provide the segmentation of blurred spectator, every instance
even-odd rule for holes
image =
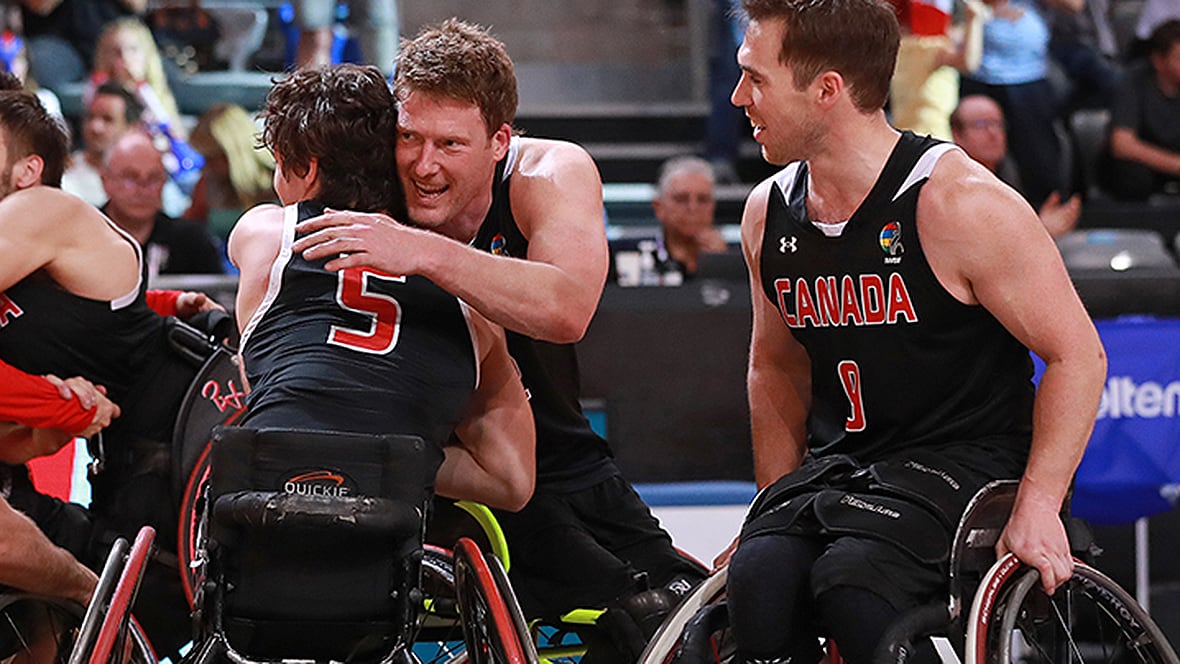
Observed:
[[[960,26],[951,26],[953,0],[890,0],[897,10],[902,29],[902,36],[890,92],[890,120],[896,128],[949,140],[951,136],[949,117],[959,98],[959,72],[969,73],[978,67],[982,51],[983,25],[991,12],[978,0],[968,0],[964,3],[964,20]]]
[[[162,60],[151,32],[143,22],[135,18],[124,18],[112,22],[103,29],[96,46],[93,69],[87,91],[87,97],[100,85],[109,81],[121,84],[136,93],[145,110],[145,120],[149,123],[160,123],[176,130],[180,129],[180,114],[166,77]]]
[[[1006,118],[1012,156],[1020,171],[1026,196],[1030,200],[1045,200],[1052,193],[1063,187],[1067,170],[1062,162],[1062,148],[1057,133],[1059,103],[1055,90],[1048,78],[1049,62],[1049,30],[1042,12],[1045,7],[1056,7],[1068,11],[1081,11],[1084,0],[1045,0],[1044,6],[1036,0],[985,0],[993,12],[993,18],[984,25],[984,43],[980,66],[969,76],[962,77],[960,95],[984,94],[998,101]]]
[[[1180,19],[1180,3],[1176,0],[1145,0],[1140,8],[1134,32],[1135,40],[1128,48],[1128,59],[1134,59],[1145,58],[1150,49],[1150,38],[1155,29],[1167,21],[1173,19]]]
[[[95,57],[95,66],[84,98],[88,98],[99,84],[110,81],[121,84],[135,93],[144,109],[142,121],[165,158],[166,171],[179,188],[165,191],[165,209],[171,214],[180,214],[189,206],[188,198],[198,178],[204,160],[185,140],[186,133],[174,98],[165,75],[163,62],[152,34],[143,22],[135,18],[124,18],[112,22],[102,31]],[[182,194],[179,199],[174,194]]]
[[[1151,35],[1149,61],[1136,66],[1128,75],[1115,99],[1111,112],[1110,153],[1103,170],[1103,186],[1114,197],[1131,200],[1142,200],[1159,192],[1180,193],[1180,19],[1171,19],[1159,25]]]
[[[52,115],[59,118],[63,117],[59,97],[51,90],[40,86],[29,74],[28,52],[24,40],[17,34],[10,30],[5,30],[0,36],[0,59],[3,65],[3,70],[10,72],[17,77],[25,89],[34,93],[48,112]]]
[[[141,14],[145,9],[147,0],[20,0],[23,33],[26,38],[32,77],[42,85],[54,90],[64,84],[82,80],[93,67],[93,57],[100,32],[107,23],[120,17]]]
[[[221,257],[215,245],[203,227],[189,220],[172,218],[161,211],[161,195],[167,176],[160,154],[147,134],[134,129],[126,133],[115,142],[107,156],[102,172],[102,181],[110,199],[102,211],[138,241],[144,249],[145,280],[161,274],[223,273]]]
[[[712,0],[710,10],[709,100],[710,104],[705,140],[706,157],[713,167],[716,180],[723,182],[738,182],[737,168],[739,145],[749,122],[742,111],[729,100],[741,73],[737,63],[736,52],[743,39],[744,26],[740,17],[740,6],[737,0]]]
[[[713,224],[716,204],[714,189],[715,180],[713,169],[709,162],[697,157],[675,157],[665,162],[661,167],[656,196],[652,202],[655,215],[661,222],[666,265],[661,267],[661,272],[677,269],[686,278],[697,272],[698,258],[702,252],[713,253],[726,251],[727,245],[720,232]]]
[[[961,99],[950,120],[954,141],[971,157],[1027,198],[1021,186],[1021,176],[1014,162],[1009,158],[1004,115],[999,105],[992,99],[983,95],[969,95]],[[1080,213],[1081,203],[1080,196],[1076,194],[1063,203],[1058,192],[1052,192],[1039,206],[1038,215],[1048,231],[1055,238],[1075,229]],[[1036,207],[1037,203],[1030,200],[1030,204]]]
[[[234,222],[246,210],[260,203],[277,200],[273,188],[274,160],[268,151],[259,145],[256,123],[243,108],[234,104],[223,103],[212,106],[200,117],[190,137],[191,145],[205,157],[205,165],[193,193],[192,204],[184,217],[205,224],[211,234],[222,239],[226,238]]]
[[[1118,42],[1109,17],[1111,0],[1086,0],[1082,11],[1054,9],[1049,13],[1050,27],[1050,53],[1068,79],[1067,112],[1080,108],[1108,108],[1122,75]]]
[[[377,66],[386,77],[392,74],[394,57],[398,54],[399,24],[397,0],[350,0],[347,4],[348,15],[347,24],[350,30],[356,33],[363,63]],[[296,53],[296,67],[301,68],[319,67],[333,64],[334,26],[337,14],[337,0],[294,0],[296,24],[300,32],[299,44]]]
[[[129,129],[139,122],[142,108],[134,94],[116,83],[108,82],[98,87],[85,111],[81,128],[83,147],[73,153],[70,165],[63,175],[61,188],[97,207],[106,203],[108,197],[100,175],[103,159],[108,149]]]

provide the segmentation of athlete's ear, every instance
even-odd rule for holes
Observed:
[[[492,134],[491,138],[495,160],[499,161],[505,156],[509,147],[512,134],[512,130],[510,125],[505,122],[497,131]]]
[[[15,189],[19,190],[42,184],[42,176],[44,169],[44,162],[40,156],[34,154],[18,159],[12,166],[12,184]]]
[[[846,83],[841,74],[833,70],[823,71],[813,82],[813,86],[817,93],[816,100],[822,105],[828,106],[839,97],[841,93],[846,92]]]

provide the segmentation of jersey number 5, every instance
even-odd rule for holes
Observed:
[[[840,362],[837,368],[840,380],[846,395],[850,403],[851,412],[845,423],[846,431],[853,432],[863,431],[866,427],[866,421],[861,386],[861,379],[859,367],[855,361],[846,360]]]
[[[370,290],[371,280],[381,280],[405,283],[405,276],[390,276],[371,269],[357,267],[338,271],[338,284],[335,298],[340,307],[346,310],[365,315],[369,321],[368,330],[356,330],[332,325],[326,342],[356,351],[373,354],[386,354],[393,350],[398,340],[400,324],[401,308],[397,300],[390,295]]]

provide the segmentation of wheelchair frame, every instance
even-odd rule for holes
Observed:
[[[950,594],[947,601],[923,607],[903,616],[888,630],[873,664],[906,664],[916,638],[947,632],[956,625],[966,631],[964,664],[1011,664],[1015,660],[1085,662],[1094,654],[1103,655],[1099,662],[1132,661],[1150,664],[1180,664],[1180,660],[1162,632],[1131,596],[1109,578],[1083,562],[1077,560],[1073,577],[1050,598],[1041,590],[1036,569],[1022,565],[1010,554],[986,568],[975,591],[967,592],[974,583],[970,578],[981,558],[991,551],[1010,513],[1017,483],[1013,480],[989,483],[972,499],[959,524],[952,547]],[[702,611],[724,602],[728,568],[721,568],[695,589],[665,621],[640,658],[639,664],[668,664],[677,661],[690,621],[699,616],[715,662],[730,662],[736,656],[726,619],[709,621]],[[1075,622],[1086,618],[1080,600],[1097,609],[1101,627],[1117,630],[1121,651],[1093,653],[1094,643],[1074,639],[1075,628],[1095,626]],[[1018,646],[1037,630],[1052,630],[1051,636],[1064,642],[1064,648],[1055,643],[1053,652],[1032,650],[1033,657],[1022,658]],[[974,596],[967,616],[961,610],[964,596]]]

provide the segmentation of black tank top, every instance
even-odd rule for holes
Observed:
[[[812,405],[807,426],[809,447],[813,454],[845,453],[868,463],[908,449],[993,438],[1004,448],[1026,455],[1031,433],[1033,391],[1030,353],[983,307],[962,305],[938,281],[926,259],[915,221],[918,197],[938,158],[954,146],[905,132],[871,191],[838,237],[826,237],[808,218],[805,201],[809,178],[806,163],[793,163],[776,175],[771,188],[759,267],[765,293],[811,359]]]
[[[271,271],[267,293],[243,333],[242,353],[251,390],[243,426],[261,427],[269,426],[376,434],[415,435],[439,445],[445,444],[478,382],[475,348],[464,305],[425,278],[390,276],[368,268],[329,272],[322,267],[327,260],[309,262],[290,250],[297,222],[319,214],[323,206],[305,202],[286,208],[281,251]]]
[[[37,272],[0,294],[0,356],[16,367],[33,374],[53,373],[62,377],[79,375],[107,389],[108,395],[123,411],[102,434],[107,469],[91,479],[92,508],[101,514],[111,507],[117,493],[129,475],[144,472],[168,473],[167,451],[176,415],[196,368],[183,361],[168,345],[166,320],[147,307],[141,286],[113,301],[93,300],[68,292],[43,272]],[[126,233],[119,231],[134,246],[139,247]]]
[[[591,429],[580,405],[580,376],[574,345],[549,343],[507,330],[508,350],[521,369],[523,383],[528,391],[536,429],[537,477],[538,486],[557,487],[573,490],[593,485],[617,472],[607,443]],[[528,241],[518,227],[511,210],[509,185],[519,147],[519,140],[514,137],[508,154],[498,166],[493,186],[492,205],[473,242],[475,247],[494,254],[520,258],[527,257]]]

